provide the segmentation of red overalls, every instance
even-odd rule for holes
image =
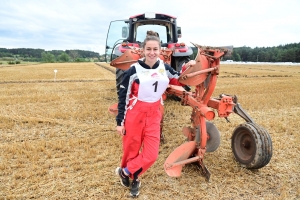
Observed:
[[[167,75],[164,63],[162,61],[156,69],[146,69],[137,63],[135,66],[136,72],[139,79],[139,84],[133,83],[131,90],[131,98],[127,110],[124,124],[126,133],[123,137],[123,154],[121,166],[123,168],[127,167],[127,168],[131,174],[131,178],[136,178],[148,169],[156,160],[158,156],[160,137],[160,124],[162,116],[160,109],[161,97],[169,83],[169,79]]]
[[[142,171],[138,174],[140,175],[146,171],[156,160],[158,156],[159,147],[160,141],[160,125],[161,117],[160,104],[161,104],[160,100],[154,103],[150,103],[139,101],[137,101],[133,109],[127,111],[125,125],[126,134],[123,137],[123,155],[121,165],[122,169],[123,168],[127,167],[132,174],[131,175],[142,168]],[[143,148],[140,154],[139,152],[143,144]]]

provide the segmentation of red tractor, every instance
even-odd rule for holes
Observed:
[[[191,126],[182,128],[187,141],[173,151],[166,160],[164,164],[164,169],[169,176],[177,177],[181,175],[181,171],[183,166],[190,163],[195,163],[199,164],[202,174],[209,180],[211,174],[204,164],[204,159],[206,152],[213,152],[220,146],[220,133],[215,125],[211,121],[215,118],[217,113],[218,117],[225,118],[229,123],[228,116],[234,113],[240,116],[245,122],[236,127],[233,131],[231,142],[231,146],[235,159],[243,166],[249,169],[258,169],[263,167],[268,164],[272,156],[272,141],[268,131],[256,123],[240,105],[236,96],[232,95],[222,94],[217,97],[212,97],[220,70],[220,60],[229,50],[219,47],[210,47],[193,44],[197,49],[196,64],[188,67],[179,77],[179,82],[186,85],[190,86],[194,89],[191,92],[180,86],[169,85],[165,93],[179,98],[182,106],[189,106],[193,109],[190,115],[191,122]],[[176,18],[168,15],[158,14],[144,14],[131,17],[127,20],[111,22],[106,47],[107,53],[111,66],[117,67],[117,88],[124,70],[128,69],[132,63],[135,63],[142,55],[139,41],[143,41],[146,35],[146,30],[153,30],[158,32],[162,41],[162,46],[160,58],[177,70],[181,69],[183,63],[188,61],[192,52],[191,48],[186,46],[185,44],[177,43],[181,32],[176,25]],[[112,39],[114,35],[118,39],[118,32],[114,32],[115,28],[122,27],[122,39],[117,40]],[[109,112],[116,115],[118,111],[116,103],[109,108]],[[160,32],[158,27],[162,27]]]
[[[130,65],[137,61],[141,56],[141,44],[144,40],[146,36],[146,31],[151,30],[157,32],[161,41],[162,50],[161,53],[161,59],[172,66],[176,71],[180,71],[183,64],[189,61],[193,51],[191,47],[187,47],[185,43],[178,43],[178,40],[181,36],[181,28],[177,26],[177,21],[176,17],[170,15],[157,13],[145,13],[129,17],[130,19],[111,21],[107,35],[106,46],[106,61],[110,63],[113,66],[117,67],[116,72],[116,83],[117,91],[119,91],[120,83],[122,79],[124,70],[128,69]],[[123,58],[115,59],[121,56]]]

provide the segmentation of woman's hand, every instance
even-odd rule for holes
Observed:
[[[186,67],[188,67],[192,65],[195,65],[196,63],[196,61],[194,60],[190,60],[187,64],[186,62]]]
[[[123,126],[117,126],[116,128],[117,132],[120,136],[124,136],[125,134],[125,127]]]
[[[194,60],[190,60],[189,62],[185,63],[182,67],[181,72],[180,70],[180,75],[182,73],[189,67],[196,64],[196,61]]]

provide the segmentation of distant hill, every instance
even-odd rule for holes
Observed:
[[[100,56],[100,54],[96,52],[83,50],[53,50],[47,51],[43,49],[23,48],[14,48],[10,49],[4,48],[0,48],[0,60],[8,61],[19,60],[33,62],[43,62],[43,55],[50,56],[53,60],[51,61],[56,62],[62,61],[62,57],[64,60],[73,61],[94,61],[96,62],[101,61],[105,58],[102,56]]]

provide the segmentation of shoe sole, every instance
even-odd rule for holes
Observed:
[[[134,198],[137,197],[138,197],[139,193],[139,190],[138,193],[135,195],[134,195],[130,193],[130,196]],[[138,188],[142,187],[141,186],[141,181],[139,181],[139,185]]]
[[[126,188],[129,188],[129,186],[124,185],[122,181],[122,178],[120,177],[119,170],[122,168],[118,167],[117,167],[115,171],[115,173],[119,178],[121,185]]]

